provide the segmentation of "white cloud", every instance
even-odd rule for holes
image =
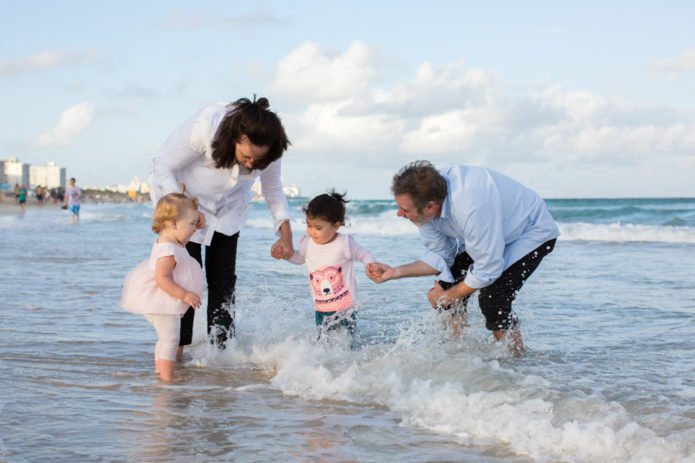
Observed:
[[[305,43],[288,55],[278,66],[275,89],[287,99],[303,103],[293,112],[285,110],[282,115],[293,143],[293,150],[306,160],[313,159],[317,165],[347,156],[357,165],[383,166],[417,158],[430,159],[437,163],[464,162],[491,165],[542,163],[571,168],[589,163],[595,166],[636,165],[649,162],[654,156],[664,154],[685,160],[695,151],[695,118],[692,113],[682,112],[659,103],[632,101],[582,90],[568,90],[560,86],[522,88],[501,82],[495,73],[467,67],[463,60],[442,65],[422,63],[411,78],[386,85],[376,81],[377,68],[372,65],[374,53],[364,44],[356,43],[343,53],[330,56],[315,44]]]
[[[686,72],[691,71],[695,71],[695,46],[684,51],[681,56],[674,58],[668,58],[656,60],[651,63],[650,64],[647,69],[649,73],[655,76],[664,76],[670,79],[674,79]]]
[[[556,122],[540,125],[534,130],[543,149],[568,160],[600,162],[605,164],[631,162],[652,154],[665,153],[686,156],[695,148],[695,139],[692,135],[695,125],[692,116],[684,115],[674,117],[673,111],[660,105],[620,100],[613,100],[586,92],[571,92],[555,86],[535,98],[538,106],[547,109],[557,115]]]
[[[293,134],[292,142],[295,147],[314,152],[334,153],[338,151],[343,152],[352,152],[358,155],[366,154],[371,155],[386,148],[391,147],[398,143],[398,139],[403,130],[403,122],[380,114],[358,115],[346,115],[342,111],[349,102],[340,103],[326,103],[310,105],[303,113],[297,116],[283,118],[288,126],[288,133]]]
[[[478,137],[483,137],[499,131],[500,115],[495,113],[495,109],[491,107],[481,106],[462,110],[451,111],[423,118],[419,127],[415,130],[403,134],[401,148],[406,152],[414,154],[433,154],[448,153],[465,150],[471,147]]]
[[[62,146],[69,145],[76,136],[91,124],[95,111],[95,107],[94,103],[84,102],[75,105],[62,112],[60,116],[57,124],[53,129],[38,136],[35,141],[36,144],[42,146]]]
[[[301,45],[279,62],[276,71],[276,78],[269,93],[277,94],[282,99],[297,103],[334,102],[356,97],[360,92],[364,92],[379,73],[378,66],[378,53],[363,42],[353,42],[343,54],[332,53],[322,49],[316,43],[308,42]]]
[[[8,60],[0,61],[0,76],[13,76],[23,72],[27,72],[45,70],[87,61],[92,61],[98,57],[98,53],[94,51],[83,52],[79,53],[66,50],[48,50],[14,61]]]

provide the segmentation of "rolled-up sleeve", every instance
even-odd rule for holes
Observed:
[[[479,209],[470,214],[464,226],[464,231],[466,251],[474,261],[464,280],[465,284],[472,288],[478,289],[488,286],[498,279],[504,269],[504,254],[505,246],[503,228],[503,219],[501,213],[501,205],[493,203],[500,199],[496,196],[491,203],[486,205],[485,210]]]
[[[280,227],[283,222],[290,220],[289,207],[286,196],[283,191],[281,176],[281,160],[279,159],[270,164],[263,172],[260,177],[263,193],[273,218],[275,234],[280,236]]]
[[[450,268],[453,263],[457,249],[457,240],[444,234],[437,230],[432,221],[419,227],[422,242],[426,249],[420,260],[435,269],[439,271],[438,278],[444,281],[453,282],[454,279],[450,272]]]
[[[165,194],[182,191],[176,173],[200,157],[204,155],[199,143],[193,143],[194,127],[201,122],[194,116],[185,122],[170,135],[157,151],[149,171],[151,187],[151,198],[155,202]]]

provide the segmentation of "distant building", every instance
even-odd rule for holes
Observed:
[[[30,166],[30,179],[29,183],[32,188],[34,188],[39,185],[48,188],[53,188],[64,187],[66,183],[66,168],[56,166],[54,162],[49,162],[43,166]]]
[[[30,185],[30,165],[25,163],[21,163],[18,159],[13,157],[5,161],[0,161],[3,165],[3,174],[2,183],[6,183],[12,185],[18,184],[28,186]]]
[[[295,198],[300,196],[300,190],[298,186],[296,185],[288,185],[290,186],[285,186],[283,187],[283,191],[287,197],[291,198]]]
[[[145,183],[146,182],[141,182],[137,176],[135,176],[128,186],[128,191],[132,191],[143,194],[150,194],[150,189],[149,184]]]
[[[136,175],[131,182],[127,185],[115,184],[106,186],[105,190],[114,192],[123,193],[127,193],[131,191],[138,193],[145,194],[149,194],[150,190],[149,184],[140,181]]]

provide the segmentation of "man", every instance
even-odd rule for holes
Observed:
[[[456,165],[438,171],[428,161],[416,161],[404,167],[394,175],[391,189],[398,207],[398,216],[407,218],[418,227],[426,251],[420,260],[393,268],[383,263],[373,263],[368,269],[369,278],[378,283],[397,278],[436,275],[440,278],[427,294],[432,307],[450,312],[452,325],[456,333],[465,322],[465,307],[467,299],[479,289],[479,304],[486,320],[486,328],[492,331],[496,340],[505,340],[513,352],[521,352],[523,346],[517,319],[512,310],[512,302],[523,284],[544,257],[552,251],[559,231],[543,200],[534,192],[512,179],[492,170],[479,167]]]
[[[79,214],[81,202],[82,191],[80,187],[76,186],[76,182],[75,178],[70,178],[69,182],[69,186],[65,189],[65,201],[64,205],[68,208],[71,215],[71,222],[74,224],[79,221]]]

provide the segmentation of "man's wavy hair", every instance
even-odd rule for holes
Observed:
[[[401,168],[393,177],[391,188],[392,194],[395,196],[406,194],[410,195],[416,208],[421,212],[427,205],[431,201],[438,205],[442,204],[447,194],[447,185],[446,180],[435,168],[429,161],[419,160],[411,163]]]
[[[253,145],[266,146],[270,149],[264,158],[254,163],[254,169],[263,170],[271,163],[279,159],[290,144],[281,121],[275,113],[269,110],[269,100],[263,97],[256,100],[254,96],[254,102],[244,97],[229,105],[230,110],[220,124],[212,144],[212,155],[216,168],[230,168],[237,164],[236,155],[236,144],[245,135]]]

